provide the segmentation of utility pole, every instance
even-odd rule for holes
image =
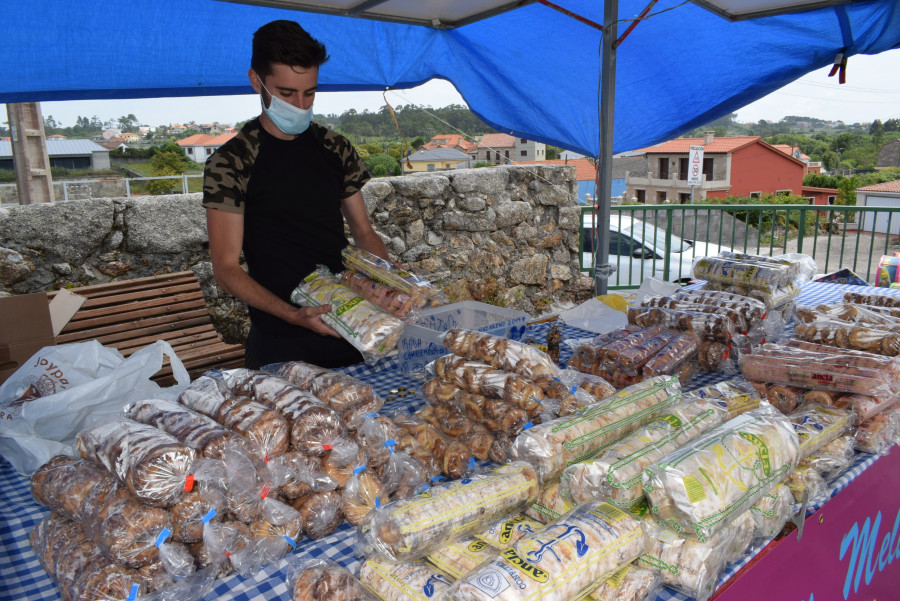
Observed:
[[[54,200],[51,174],[44,127],[39,103],[13,103],[7,105],[8,119],[11,133],[13,156],[17,185],[18,203],[23,205],[50,202]]]

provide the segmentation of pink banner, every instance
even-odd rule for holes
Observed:
[[[782,601],[865,601],[900,599],[900,531],[900,451],[894,449],[888,456],[880,458],[842,491],[806,520],[802,537],[798,542],[796,531],[771,544],[740,572],[714,597],[715,601],[746,601],[750,599],[775,599]]]

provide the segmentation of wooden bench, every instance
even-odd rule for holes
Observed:
[[[77,288],[71,291],[85,297],[86,301],[57,337],[59,344],[88,341],[95,339],[104,345],[116,348],[126,357],[157,340],[167,340],[187,369],[192,380],[213,368],[224,369],[243,366],[244,346],[225,343],[214,329],[199,282],[192,270],[174,273]],[[164,387],[174,383],[171,367],[166,359],[162,370],[152,378]],[[47,296],[51,298],[56,294],[50,291]]]

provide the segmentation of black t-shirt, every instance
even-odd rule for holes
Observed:
[[[251,277],[286,302],[301,279],[323,264],[336,273],[342,269],[340,250],[349,243],[345,237],[341,201],[360,190],[369,177],[352,145],[343,137],[313,122],[307,131],[292,140],[281,140],[267,133],[257,119],[248,123],[237,136],[221,147],[210,159],[205,170],[203,203],[205,207],[244,214],[243,249]],[[250,314],[253,327],[270,336],[308,338],[312,332],[251,307]]]

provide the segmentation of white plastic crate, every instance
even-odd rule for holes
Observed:
[[[527,312],[513,310],[475,301],[465,301],[424,310],[422,318],[414,325],[408,323],[398,345],[398,356],[401,372],[405,375],[424,380],[426,364],[449,352],[440,342],[442,335],[451,329],[458,328],[480,331],[507,338],[519,340],[523,337],[530,316]]]

